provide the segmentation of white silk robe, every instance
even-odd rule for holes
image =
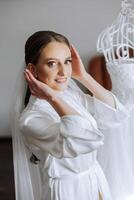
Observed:
[[[112,108],[94,97],[83,93],[80,89],[75,89],[72,87],[68,87],[64,92],[60,92],[59,96],[80,113],[77,115],[67,115],[60,117],[52,106],[45,100],[31,96],[28,105],[21,114],[19,125],[20,129],[23,134],[26,146],[40,159],[40,164],[42,175],[42,189],[41,200],[99,200],[99,192],[101,195],[103,200],[112,200],[112,199],[108,185],[102,170],[96,158],[98,148],[103,145],[104,137],[98,128],[99,126],[103,127],[118,126],[121,120],[126,117],[126,111],[116,98],[114,95],[113,97],[115,101],[116,109]]]

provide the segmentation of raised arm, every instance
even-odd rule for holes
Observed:
[[[53,107],[56,111],[61,117],[65,115],[77,115],[75,114],[79,115],[79,113],[75,110],[73,108],[60,98],[58,96],[58,92],[57,92],[49,87],[49,86],[42,82],[35,79],[31,72],[28,70],[26,70],[24,74],[25,74],[25,77],[28,83],[32,94],[37,97],[40,98],[47,100]]]
[[[57,158],[68,158],[75,157],[82,154],[86,154],[91,152],[95,150],[100,146],[103,145],[103,136],[99,130],[92,127],[91,122],[79,115],[69,115],[63,116],[60,120],[56,120],[52,113],[51,112],[53,111],[46,108],[45,112],[38,110],[27,110],[23,112],[20,118],[19,123],[19,127],[24,136],[28,146],[37,152],[37,148],[52,155]]]
[[[94,79],[87,73],[85,69],[81,59],[78,53],[74,47],[73,46],[71,50],[72,54],[72,69],[73,73],[72,74],[73,78],[74,78],[83,84],[93,95],[94,96],[98,99],[109,105],[114,108],[115,108],[115,102],[113,96],[110,91],[107,90],[103,87]]]

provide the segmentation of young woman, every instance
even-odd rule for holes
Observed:
[[[40,174],[40,191],[37,189],[38,181],[32,173],[28,173],[28,169],[23,162],[20,163],[23,174],[18,166],[18,175],[15,170],[16,182],[20,182],[20,188],[16,183],[16,195],[18,199],[33,200],[33,199],[40,200],[100,200],[98,199],[108,200],[112,199],[105,177],[96,158],[96,151],[103,143],[104,138],[102,134],[99,130],[99,126],[104,128],[116,125],[126,116],[126,111],[113,94],[102,87],[86,72],[81,60],[76,50],[63,35],[50,31],[39,31],[30,36],[27,41],[25,47],[25,56],[26,68],[24,72],[25,78],[28,84],[31,95],[27,97],[28,104],[19,117],[19,125],[18,130],[22,131],[19,137],[24,137],[21,142],[21,146],[33,154],[32,159],[33,163],[38,163]],[[74,78],[86,87],[93,95],[93,97],[83,92],[71,78]],[[36,182],[36,186],[30,182]],[[20,181],[16,178],[21,176]],[[20,158],[25,156],[20,154]],[[27,171],[28,176],[24,175]],[[32,185],[28,191],[29,185]]]

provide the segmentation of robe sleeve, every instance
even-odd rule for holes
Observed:
[[[129,114],[127,110],[120,102],[113,93],[110,94],[113,96],[115,104],[115,108],[112,107],[107,104],[104,103],[94,97],[94,107],[95,111],[94,112],[94,116],[97,121],[100,128],[103,129],[112,128],[113,126],[117,126],[121,123],[128,118]]]
[[[127,110],[119,101],[113,93],[111,91],[111,96],[113,97],[115,104],[115,108],[114,108],[98,99],[93,96],[93,97],[88,94],[78,94],[81,96],[81,100],[83,104],[86,108],[93,116],[97,122],[98,127],[102,130],[105,129],[115,126],[117,126],[125,120],[128,118],[129,114]]]
[[[68,158],[75,157],[81,154],[85,154],[91,152],[95,150],[100,146],[103,145],[103,136],[101,132],[97,129],[95,129],[91,126],[90,121],[84,118],[80,115],[66,115],[60,118],[60,119],[57,123],[49,112],[47,113],[41,112],[34,110],[30,110],[22,114],[19,121],[19,125],[20,129],[28,144],[40,149],[48,153],[57,158],[64,158],[64,157]]]

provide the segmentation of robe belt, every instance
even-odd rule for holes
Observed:
[[[58,184],[58,182],[56,181],[63,180],[72,180],[80,178],[78,177],[82,178],[80,177],[87,175],[91,173],[93,173],[93,172],[95,169],[96,165],[98,165],[98,162],[97,161],[92,164],[94,165],[91,165],[88,169],[88,170],[81,171],[77,173],[78,172],[74,173],[71,173],[67,175],[63,175],[59,177],[60,176],[54,177],[50,177],[49,175],[49,185],[51,189],[51,199],[57,199],[56,198],[56,197],[54,198],[54,186],[55,188],[54,184]]]

